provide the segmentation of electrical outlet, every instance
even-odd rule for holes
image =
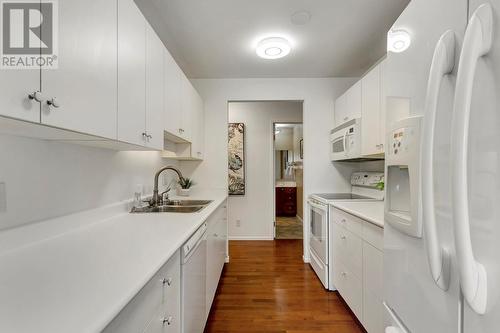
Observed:
[[[0,182],[0,213],[6,212],[7,210],[7,203],[6,190],[6,186],[5,182]]]
[[[237,219],[236,221],[236,225],[237,227],[241,227],[241,220]]]

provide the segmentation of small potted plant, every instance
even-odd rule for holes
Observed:
[[[189,196],[190,192],[190,188],[194,185],[194,181],[193,183],[192,179],[186,177],[178,181],[180,188],[178,188],[178,195],[181,196]]]

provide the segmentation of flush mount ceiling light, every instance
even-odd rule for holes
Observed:
[[[411,42],[411,36],[407,31],[403,30],[390,30],[387,35],[387,50],[391,52],[400,53],[406,50],[410,46]]]
[[[276,59],[281,58],[286,56],[290,53],[291,49],[291,45],[289,41],[284,38],[280,37],[269,37],[262,40],[258,42],[256,49],[256,54],[260,57],[266,59]]]

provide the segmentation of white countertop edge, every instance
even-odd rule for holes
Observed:
[[[383,229],[384,227],[384,223],[380,221],[376,218],[371,215],[349,207],[346,207],[343,202],[337,201],[333,201],[335,202],[330,202],[330,205],[345,212],[355,216],[363,220]],[[373,200],[371,203],[374,203]],[[370,201],[366,202],[370,203]],[[383,206],[383,201],[382,204]]]

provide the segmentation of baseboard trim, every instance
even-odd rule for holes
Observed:
[[[274,240],[274,238],[265,236],[229,236],[228,239],[231,240],[245,240],[249,241],[270,240]]]

